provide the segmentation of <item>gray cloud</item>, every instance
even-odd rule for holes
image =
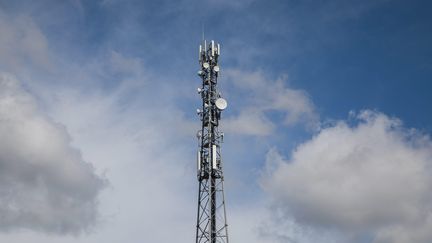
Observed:
[[[90,229],[97,220],[97,196],[99,192],[105,185],[105,181],[96,175],[92,165],[84,161],[79,151],[70,146],[70,139],[64,127],[59,124],[53,122],[39,110],[33,97],[21,87],[19,81],[11,75],[0,73],[0,135],[1,139],[0,148],[0,231],[6,231],[20,229],[28,229],[53,233],[69,233],[76,234]]]
[[[400,243],[416,242],[421,243],[431,242],[432,238],[432,173],[432,143],[430,138],[416,130],[405,129],[399,120],[374,111],[365,111],[355,116],[358,125],[352,126],[343,121],[321,130],[314,138],[298,147],[288,161],[275,150],[270,151],[267,156],[268,174],[264,176],[263,187],[273,196],[277,208],[292,216],[301,224],[321,228],[336,229],[352,237],[353,241],[365,235],[372,235],[374,243],[383,243],[387,242]]]
[[[39,28],[29,16],[15,16],[11,17],[4,13],[0,10],[0,36],[0,66],[12,71],[21,71],[26,68],[29,64],[45,70],[50,70],[53,66],[48,46],[48,40]]]

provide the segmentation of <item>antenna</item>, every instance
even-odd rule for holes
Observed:
[[[227,104],[226,100],[222,98],[217,86],[217,81],[220,71],[218,64],[218,60],[220,52],[220,45],[214,41],[207,42],[204,38],[204,23],[203,26],[203,42],[204,46],[200,48],[200,57],[199,62],[201,67],[198,74],[202,81],[201,87],[197,90],[202,99],[202,108],[198,109],[197,113],[201,121],[201,128],[197,133],[198,143],[197,162],[197,178],[199,183],[198,206],[196,232],[196,243],[228,243],[228,227],[226,217],[223,168],[221,153],[221,145],[223,141],[224,133],[219,131],[219,125],[222,111],[227,108]]]
[[[202,23],[202,42],[204,42],[205,38],[205,26],[203,21]]]

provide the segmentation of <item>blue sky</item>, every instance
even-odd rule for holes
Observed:
[[[223,63],[229,67],[241,67],[248,70],[265,70],[272,78],[289,73],[291,85],[308,91],[324,116],[342,118],[351,109],[375,108],[402,118],[414,126],[428,128],[430,121],[429,112],[418,112],[412,107],[426,106],[428,99],[426,79],[430,71],[430,55],[428,46],[431,36],[428,32],[430,18],[427,11],[429,4],[425,1],[418,1],[408,4],[402,1],[297,1],[249,1],[233,3],[211,1],[203,3],[185,1],[175,4],[169,1],[106,1],[105,5],[97,1],[75,3],[71,1],[29,3],[16,1],[1,4],[5,12],[32,16],[50,40],[50,47],[64,58],[78,62],[87,59],[88,55],[101,55],[108,50],[113,49],[134,57],[142,57],[148,69],[186,79],[194,79],[193,74],[187,71],[195,67],[196,47],[201,38],[201,25],[205,25],[207,39],[219,39],[229,51],[225,53]],[[171,67],[168,73],[167,61]]]
[[[195,110],[201,104],[195,90],[199,85],[198,47],[204,30],[205,38],[217,40],[222,45],[220,89],[230,105],[223,115],[222,126],[226,135],[223,151],[227,188],[228,218],[233,241],[258,243],[283,242],[313,242],[324,237],[324,242],[382,243],[387,242],[430,242],[432,229],[431,199],[426,193],[432,188],[431,153],[432,114],[431,105],[432,47],[430,3],[426,1],[379,0],[375,1],[306,1],[212,0],[150,1],[126,0],[0,1],[0,68],[2,89],[0,134],[7,139],[0,144],[0,165],[6,168],[0,175],[8,186],[0,186],[0,214],[8,219],[0,223],[0,241],[31,242],[163,242],[169,240],[163,229],[170,227],[182,243],[193,240],[196,197],[195,165],[196,131],[200,126]],[[385,204],[394,200],[402,202],[387,210]],[[39,168],[37,176],[30,176],[33,168]],[[37,201],[36,206],[28,206],[27,201]],[[72,205],[87,205],[75,209]],[[72,216],[59,211],[71,211]]]

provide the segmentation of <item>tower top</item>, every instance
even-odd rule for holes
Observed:
[[[203,40],[199,47],[199,60],[200,64],[205,63],[203,62],[208,62],[213,60],[216,61],[218,56],[220,55],[220,44],[215,42],[216,41],[212,40],[207,43],[207,40]]]

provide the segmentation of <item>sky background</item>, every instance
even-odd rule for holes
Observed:
[[[207,40],[213,39],[221,44],[219,89],[228,102],[221,124],[225,139],[222,148],[230,241],[258,243],[312,242],[337,243],[428,243],[432,241],[432,112],[431,108],[432,44],[430,1],[368,0],[299,1],[291,0],[218,0],[141,1],[137,0],[72,0],[10,1],[0,0],[0,176],[0,242],[45,243],[134,242],[194,242],[198,183],[195,170],[196,136],[200,123],[195,111],[201,104],[195,89],[200,86],[198,48],[204,34]]]

